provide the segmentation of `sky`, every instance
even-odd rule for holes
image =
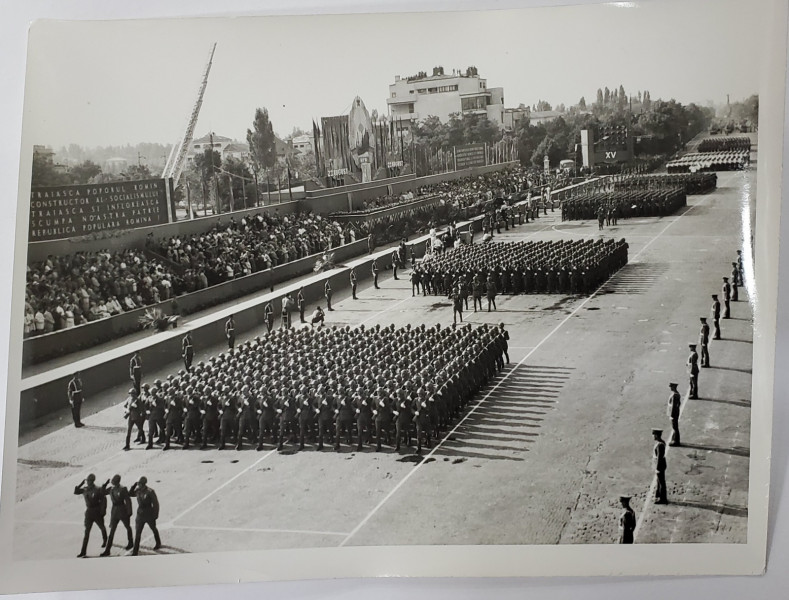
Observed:
[[[623,85],[629,94],[648,88],[652,96],[702,104],[739,100],[757,92],[764,72],[752,57],[761,55],[758,34],[764,17],[749,2],[725,0],[686,0],[681,2],[635,3],[496,11],[242,18],[117,21],[40,21],[31,26],[23,126],[33,142],[57,148],[73,143],[85,146],[134,144],[140,142],[176,143],[183,135],[212,42],[218,42],[195,137],[211,132],[243,140],[257,107],[267,107],[276,133],[287,136],[295,125],[309,131],[312,119],[347,113],[354,97],[359,94],[369,110],[385,114],[389,86],[397,75],[406,76],[441,65],[448,72],[474,65],[490,87],[504,87],[505,106],[531,105],[542,99],[554,104],[576,104],[581,96],[592,103],[599,87]]]

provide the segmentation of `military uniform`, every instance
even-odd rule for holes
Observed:
[[[94,522],[101,531],[103,540],[102,547],[106,547],[107,543],[107,534],[104,522],[104,517],[106,513],[106,499],[101,489],[94,485],[95,476],[91,473],[86,479],[74,488],[74,494],[83,496],[86,507],[84,522],[85,530],[81,550],[78,557],[85,557],[91,528]]]
[[[83,402],[83,393],[82,382],[78,372],[76,373],[69,382],[67,386],[67,390],[68,400],[71,407],[72,416],[75,427],[79,428],[85,426],[81,421],[81,406]]]
[[[701,324],[699,342],[701,353],[701,367],[706,368],[710,367],[709,340],[710,329],[705,317],[701,317],[700,320]]]
[[[193,344],[192,341],[191,334],[187,333],[182,340],[182,357],[184,362],[185,368],[187,372],[191,372],[191,368],[194,356]]]
[[[130,361],[130,378],[133,383],[134,388],[138,393],[140,392],[141,378],[141,360],[138,353],[135,352]]]
[[[373,281],[375,289],[380,289],[378,283],[378,276],[379,270],[376,259],[374,259],[371,266],[371,272],[373,277]]]
[[[305,298],[303,292],[303,288],[299,288],[297,295],[297,306],[299,311],[300,319],[300,323],[305,323],[305,311],[306,305]]]
[[[669,384],[671,391],[668,402],[667,414],[671,420],[672,430],[672,435],[668,444],[672,446],[677,446],[681,445],[680,434],[678,425],[681,409],[681,397],[677,389],[677,384],[674,383]]]
[[[352,299],[356,300],[357,298],[356,294],[357,288],[357,277],[355,269],[356,268],[352,268],[349,276],[351,285],[352,293]]]
[[[715,340],[720,340],[721,336],[720,323],[721,309],[717,294],[713,294],[712,297],[713,301],[711,309],[713,320],[714,333],[713,338]]]
[[[634,544],[634,534],[637,523],[635,513],[630,504],[630,496],[621,496],[620,499],[623,509],[619,519],[619,544]]]
[[[135,523],[135,536],[132,555],[138,555],[141,541],[141,537],[144,526],[147,524],[154,534],[155,542],[154,550],[158,550],[162,546],[160,536],[156,524],[159,514],[159,503],[155,491],[147,486],[147,478],[141,477],[139,481],[133,485],[129,493],[131,497],[136,497],[138,504]]]
[[[324,286],[324,295],[326,299],[327,303],[327,311],[334,311],[331,305],[331,301],[333,292],[329,281],[327,280]]]
[[[235,342],[235,324],[232,314],[225,324],[225,333],[228,345],[228,349],[232,352],[234,348]]]
[[[699,370],[698,361],[699,357],[696,351],[696,344],[689,344],[690,353],[686,362],[689,378],[689,384],[690,388],[689,395],[689,399],[698,399],[698,378]]]
[[[724,300],[724,305],[723,318],[726,319],[730,318],[731,287],[728,281],[728,277],[723,277],[722,292]]]
[[[667,504],[667,493],[665,476],[665,472],[667,468],[666,453],[666,444],[661,438],[662,430],[656,429],[653,432],[655,443],[653,450],[653,462],[656,475],[655,504]]]
[[[105,547],[105,549],[101,556],[109,556],[118,524],[122,523],[126,530],[128,538],[126,550],[131,550],[133,547],[133,535],[130,523],[130,519],[133,511],[130,494],[126,487],[120,485],[120,475],[115,475],[112,480],[112,488],[107,488],[108,481],[102,487],[102,492],[105,496],[109,494],[111,501],[111,511],[109,535]]]
[[[274,310],[270,300],[268,301],[264,307],[264,320],[266,325],[267,331],[270,334],[273,328],[274,320]]]
[[[132,387],[124,405],[125,418],[127,419],[127,427],[124,450],[130,450],[131,433],[135,425],[138,429],[138,434],[135,441],[145,443],[145,435],[143,429],[145,411],[139,393]]]

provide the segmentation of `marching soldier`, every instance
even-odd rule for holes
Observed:
[[[349,276],[352,290],[352,299],[358,299],[356,295],[357,285],[357,275],[354,266],[350,272]]]
[[[327,303],[327,311],[331,311],[335,310],[331,307],[332,289],[329,280],[326,280],[324,287],[324,295],[326,299]]]
[[[721,309],[717,294],[713,294],[712,297],[713,301],[711,309],[713,320],[714,333],[713,338],[715,340],[720,340],[721,336],[720,323]]]
[[[255,438],[254,431],[257,413],[256,413],[255,400],[251,397],[248,385],[244,385],[241,390],[241,397],[240,404],[237,409],[238,415],[236,449],[238,451],[242,450],[244,435],[248,433],[251,440]]]
[[[620,501],[623,511],[619,520],[619,528],[620,532],[619,539],[619,544],[634,544],[634,533],[637,522],[635,513],[630,504],[631,497],[627,496],[620,496]]]
[[[176,392],[170,399],[165,410],[165,436],[163,450],[169,450],[172,437],[175,436],[179,441],[183,441],[183,410],[184,408],[180,393]]]
[[[205,397],[200,411],[202,416],[202,427],[201,444],[200,449],[202,450],[207,448],[208,441],[214,439],[218,433],[219,425],[219,401],[217,392],[213,392]]]
[[[185,415],[183,437],[184,435],[184,442],[183,449],[188,449],[193,435],[195,438],[195,443],[201,442],[201,411],[200,404],[195,396],[192,386],[186,389],[186,404],[183,410]]]
[[[463,320],[463,297],[459,284],[455,289],[452,295],[453,305],[453,321],[456,326],[457,324],[458,316],[462,324]]]
[[[81,407],[83,400],[83,391],[81,377],[79,371],[76,371],[67,386],[67,390],[68,400],[71,407],[73,421],[76,428],[84,427],[84,425],[81,421]]]
[[[133,547],[133,535],[130,523],[130,518],[133,512],[131,498],[128,489],[124,486],[120,486],[121,476],[117,474],[112,477],[112,488],[108,489],[109,480],[103,485],[101,490],[104,495],[109,495],[112,503],[109,534],[104,552],[100,555],[104,557],[109,556],[118,524],[122,523],[126,530],[128,538],[128,542],[125,549],[130,551]]]
[[[669,444],[671,446],[680,446],[681,444],[678,423],[681,407],[681,397],[677,389],[677,383],[670,383],[669,385],[671,392],[668,402],[668,407],[667,412],[670,419],[671,419],[672,433]]]
[[[154,551],[158,550],[162,547],[160,536],[156,524],[159,514],[159,503],[155,491],[147,486],[147,478],[143,476],[134,484],[129,492],[130,496],[137,498],[138,505],[137,510],[135,526],[135,536],[132,555],[138,556],[142,532],[145,525],[148,525],[153,532],[155,541]]]
[[[228,386],[223,386],[223,392],[224,398],[219,409],[219,439],[218,450],[224,450],[226,440],[232,439],[236,423],[236,404],[235,397]]]
[[[102,534],[103,541],[102,546],[103,548],[107,546],[107,534],[104,522],[104,518],[106,511],[106,498],[100,489],[95,484],[95,474],[89,474],[86,479],[74,488],[74,494],[83,496],[86,506],[84,522],[85,530],[81,550],[77,557],[84,558],[86,554],[90,531],[95,522]]]
[[[482,311],[483,310],[482,301],[482,291],[483,285],[478,275],[475,275],[472,284],[472,295],[474,307],[474,312],[477,312],[477,304],[479,304],[479,310]]]
[[[130,378],[133,383],[134,388],[138,393],[140,392],[141,378],[141,360],[139,352],[135,351],[130,361]]]
[[[723,319],[729,319],[730,317],[731,286],[728,281],[728,277],[723,277],[722,292],[724,300],[724,308]]]
[[[653,428],[652,432],[655,443],[653,450],[653,460],[656,476],[655,504],[668,504],[666,487],[665,472],[667,467],[666,454],[666,445],[662,438],[662,430]]]
[[[305,298],[303,292],[303,287],[300,287],[297,294],[297,299],[296,299],[300,317],[300,323],[305,323],[305,311],[306,305]]]
[[[266,325],[267,331],[270,334],[273,328],[274,320],[274,310],[270,299],[264,307],[264,320]]]
[[[144,418],[145,412],[138,391],[130,387],[128,394],[129,394],[124,404],[124,416],[127,420],[127,429],[124,450],[130,450],[130,446],[131,432],[136,425],[138,429],[138,434],[135,441],[139,443],[145,443],[145,435],[143,430]]]
[[[399,254],[397,250],[394,250],[391,256],[391,266],[393,274],[393,279],[398,281],[397,272],[398,265],[399,259]]]
[[[698,375],[699,371],[698,360],[698,355],[696,351],[696,344],[689,344],[690,353],[686,362],[689,378],[690,389],[689,396],[690,399],[698,399]]]
[[[710,367],[709,344],[709,336],[710,330],[706,317],[700,317],[701,326],[700,331],[699,344],[701,348],[701,367],[706,368]]]
[[[496,306],[495,299],[497,292],[496,283],[492,276],[490,276],[487,281],[486,287],[487,307],[488,312],[492,311],[491,310],[491,304],[493,307],[493,311],[497,310]]]
[[[412,291],[412,297],[419,293],[420,280],[421,278],[420,273],[418,269],[412,267],[411,277]],[[413,245],[412,248],[413,251]]]
[[[225,325],[225,333],[228,344],[228,347],[231,353],[234,351],[235,337],[235,327],[234,316],[231,314],[227,321]]]
[[[374,285],[375,289],[380,289],[378,283],[378,277],[379,269],[377,263],[377,259],[374,259],[371,266],[371,271],[373,278]]]
[[[158,387],[158,379],[157,386],[151,392],[147,399],[147,406],[146,411],[148,418],[148,442],[146,448],[148,450],[153,448],[154,441],[154,437],[158,438],[156,443],[162,443],[164,439],[166,425],[164,418],[164,400],[161,394],[161,388]]]
[[[190,332],[187,332],[182,340],[182,356],[186,370],[189,374],[191,372],[191,368],[194,356],[193,344],[191,334]]]
[[[263,450],[264,441],[266,432],[271,433],[272,444],[276,443],[276,431],[275,426],[276,412],[276,408],[275,404],[265,389],[261,388],[256,410],[258,417],[258,444],[256,450],[259,451]]]

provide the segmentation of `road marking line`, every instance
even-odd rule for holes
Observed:
[[[557,325],[529,352],[492,387],[483,397],[425,457],[416,465],[398,483],[368,514],[348,535],[340,544],[339,548],[345,546],[352,537],[354,537],[415,472],[425,464],[427,459],[431,457],[481,405],[497,389],[535,352],[567,322],[591,300],[597,296],[599,291],[620,272],[616,271],[589,296],[585,299]],[[670,223],[664,228],[636,254],[631,258],[636,259],[642,253],[671,226],[697,206],[695,205]]]
[[[347,536],[347,532],[318,531],[310,530],[299,530],[268,528],[247,528],[200,526],[186,526],[172,525],[167,528],[170,529],[195,530],[214,531],[237,532],[272,533],[301,534],[317,535],[340,536]]]

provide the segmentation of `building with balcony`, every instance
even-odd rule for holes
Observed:
[[[430,116],[437,116],[441,122],[447,122],[453,113],[482,115],[501,126],[504,122],[504,91],[502,87],[488,88],[486,79],[479,77],[476,67],[469,67],[463,72],[453,69],[452,74],[446,74],[443,67],[434,67],[432,76],[424,72],[405,78],[396,75],[394,83],[389,86],[388,111],[391,118],[404,120],[410,126]]]

